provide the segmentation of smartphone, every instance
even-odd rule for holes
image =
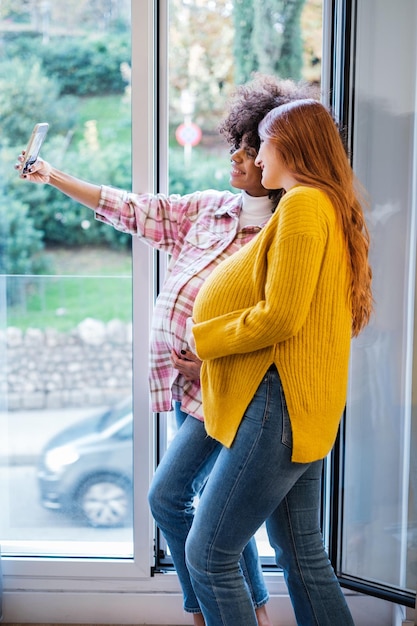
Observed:
[[[22,165],[22,173],[27,173],[28,169],[33,165],[39,156],[40,150],[49,128],[49,123],[39,123],[35,125],[33,130],[25,152],[25,157],[24,161]]]

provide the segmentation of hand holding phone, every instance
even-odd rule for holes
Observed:
[[[21,173],[23,174],[27,173],[29,169],[36,161],[39,155],[41,147],[48,131],[49,127],[49,123],[37,123],[34,128],[25,152],[25,156],[21,168]]]

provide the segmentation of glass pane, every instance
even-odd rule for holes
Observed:
[[[230,186],[230,148],[217,130],[225,115],[229,99],[236,86],[250,80],[256,72],[320,84],[321,75],[322,23],[322,0],[299,0],[289,3],[278,0],[268,0],[261,3],[250,0],[169,0],[169,121],[168,186],[163,191],[182,195],[200,190],[213,189],[237,191]],[[259,551],[264,556],[273,557],[264,527],[258,533]]]
[[[0,511],[2,554],[35,555],[132,556],[132,301],[130,237],[96,221],[93,213],[46,185],[32,185],[21,180],[12,167],[19,152],[25,147],[35,122],[49,121],[49,131],[40,155],[61,169],[90,181],[131,189],[130,40],[130,2],[126,0],[102,0],[92,3],[76,0],[32,3],[2,3],[0,17],[0,103],[0,196],[1,229],[0,234],[0,375],[0,478],[3,496]]]
[[[366,1],[358,2],[356,46],[354,166],[370,195],[369,221],[372,239],[372,261],[374,272],[375,315],[369,328],[353,343],[347,425],[344,516],[345,532],[342,569],[345,574],[415,591],[417,579],[417,514],[416,503],[417,469],[415,462],[416,427],[415,300],[416,261],[415,234],[417,199],[416,77],[417,73],[416,37],[417,5],[411,0],[395,5],[385,0],[371,6]],[[392,46],[386,47],[386,34],[389,30]]]
[[[230,167],[229,148],[218,131],[219,124],[223,120],[229,99],[236,85],[249,81],[256,72],[297,80],[301,79],[319,85],[321,80],[322,33],[322,0],[300,0],[290,3],[279,0],[265,0],[261,3],[247,0],[169,0],[169,192],[182,194],[205,189],[231,189],[229,181]]]

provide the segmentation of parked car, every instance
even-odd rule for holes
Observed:
[[[42,503],[44,507],[62,511],[92,526],[106,528],[132,525],[132,437],[133,431],[132,400],[131,397],[101,413],[70,426],[53,437],[42,450],[37,473]]]

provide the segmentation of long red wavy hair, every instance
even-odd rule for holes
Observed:
[[[368,261],[370,238],[363,211],[364,198],[349,162],[338,127],[329,111],[319,102],[313,99],[301,99],[279,106],[270,111],[258,126],[261,139],[267,139],[274,143],[286,166],[300,184],[316,187],[325,192],[333,203],[345,239],[351,270],[352,335],[356,337],[369,321],[373,308],[372,287],[372,271]]]

